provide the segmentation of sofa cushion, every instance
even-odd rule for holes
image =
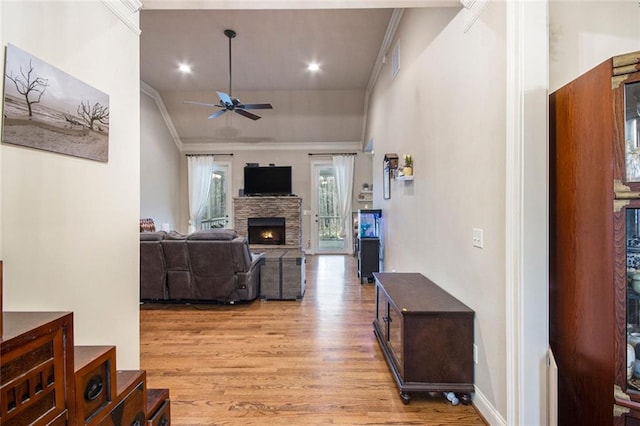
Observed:
[[[246,272],[250,267],[252,262],[252,258],[246,238],[239,237],[232,240],[231,245],[231,250],[233,262],[234,272]]]
[[[166,269],[162,245],[158,242],[152,241],[141,241],[140,246],[140,299],[151,299],[162,300],[166,298]]]
[[[190,269],[186,244],[187,244],[186,236],[185,239],[169,239],[165,238],[161,243],[164,251],[166,265],[169,270],[179,270],[184,271]]]
[[[182,234],[176,231],[171,231],[164,236],[164,240],[185,240],[187,239],[187,235]]]
[[[144,232],[140,233],[140,241],[161,241],[164,237],[166,233],[165,231],[160,231],[156,232]]]
[[[238,236],[237,230],[229,229],[219,228],[217,229],[213,229],[198,231],[188,236],[188,240],[225,240],[229,241],[232,240]]]

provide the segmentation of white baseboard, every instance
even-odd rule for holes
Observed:
[[[489,425],[496,426],[502,426],[507,424],[505,420],[491,404],[478,388],[474,386],[475,389],[473,397],[473,404],[477,411],[482,415]]]

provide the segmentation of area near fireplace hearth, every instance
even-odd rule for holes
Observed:
[[[302,230],[301,215],[302,198],[295,196],[261,196],[257,197],[235,197],[233,201],[234,215],[234,229],[242,236],[248,239],[251,247],[264,249],[279,248],[294,248],[299,249],[301,245],[301,236]],[[283,244],[276,244],[275,237],[284,227],[284,235]],[[253,229],[250,234],[249,230],[250,221]]]

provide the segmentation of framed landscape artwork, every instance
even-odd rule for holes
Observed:
[[[10,44],[6,48],[4,88],[2,142],[4,143],[48,151],[104,162],[108,162],[109,134],[109,96],[66,73]]]

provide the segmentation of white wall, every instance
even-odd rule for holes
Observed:
[[[181,223],[181,154],[169,131],[153,96],[142,91],[140,101],[140,124],[141,128],[140,141],[140,153],[141,157],[140,172],[141,197],[140,202],[140,216],[144,218],[153,218],[157,229],[161,229],[164,224],[168,224],[171,229],[178,229]]]
[[[559,0],[549,0],[549,88],[551,93],[612,56],[640,50],[640,8],[636,0],[617,0],[580,2],[579,6],[575,1]]]
[[[2,46],[11,43],[110,95],[109,162],[104,163],[1,144],[1,249],[4,260],[4,308],[8,311],[19,310],[74,311],[75,344],[108,344],[117,346],[117,367],[123,369],[134,369],[139,367],[139,246],[138,225],[140,200],[139,189],[139,35],[126,26],[100,1],[50,2],[46,1],[14,2],[2,1],[0,5],[2,19],[0,34]],[[131,15],[130,20],[137,26],[137,15]]]
[[[400,39],[401,70],[395,79],[391,79],[390,60],[383,67],[371,97],[366,140],[375,140],[374,181],[380,182],[382,158],[385,152],[414,155],[414,182],[391,182],[391,200],[383,200],[380,186],[375,191],[376,204],[382,208],[386,227],[385,270],[421,272],[476,311],[475,333],[479,362],[475,369],[476,401],[480,398],[502,417],[506,418],[505,271],[505,147],[506,109],[505,4],[491,1],[483,14],[468,32],[464,33],[464,14],[456,9],[409,9],[405,11],[392,46]],[[484,230],[484,249],[472,248],[472,227]]]
[[[3,219],[1,204],[0,205],[0,259],[4,259],[3,255],[2,242],[3,238],[2,227],[2,217]],[[3,185],[2,174],[2,149],[0,149],[0,200],[2,200],[2,189]],[[4,64],[5,54],[0,55],[0,69],[4,70]],[[0,3],[0,23],[3,22],[3,8],[1,0]],[[4,83],[0,87],[0,99],[4,99]],[[4,47],[5,45],[4,38],[0,30],[0,45]],[[4,305],[2,297],[0,295],[0,312],[2,312]],[[3,115],[0,115],[0,130],[1,132],[3,121]],[[2,289],[0,289],[0,294],[2,293]],[[0,286],[4,287],[1,283]]]

